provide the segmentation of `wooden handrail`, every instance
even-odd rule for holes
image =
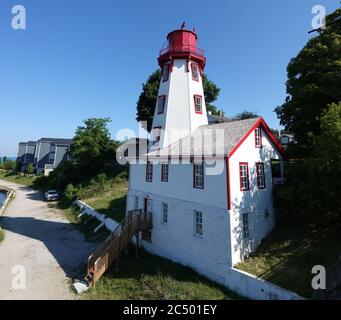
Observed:
[[[127,215],[108,237],[104,240],[88,259],[87,274],[86,278],[90,286],[94,285],[113,262],[126,247],[131,239],[138,231],[150,229],[152,228],[152,217],[151,213],[142,213],[142,209],[130,210]]]

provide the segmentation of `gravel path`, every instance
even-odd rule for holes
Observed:
[[[70,289],[71,277],[76,275],[80,266],[86,262],[89,255],[97,245],[93,243],[86,242],[83,235],[68,222],[62,210],[58,210],[43,200],[43,194],[29,188],[12,183],[0,180],[0,185],[16,190],[16,198],[10,202],[1,219],[1,223],[5,232],[5,239],[0,245],[0,299],[77,299]],[[17,283],[19,270],[25,270],[26,276],[26,289],[13,287],[12,283]]]

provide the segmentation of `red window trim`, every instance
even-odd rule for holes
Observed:
[[[255,147],[258,148],[262,148],[262,130],[260,126],[258,127],[256,127],[254,131],[255,137]],[[260,145],[257,145],[257,135],[256,133],[258,128],[259,131]]]
[[[191,68],[192,76],[192,80],[199,82],[200,78],[200,68],[198,64],[193,62],[191,62]],[[193,73],[194,66],[196,66],[198,70],[197,75],[198,73],[198,78],[195,78],[194,75],[194,71]]]
[[[263,162],[256,162],[256,171],[257,181],[257,185],[258,189],[264,189],[266,188],[265,173],[265,167]],[[259,186],[258,179],[258,165],[261,165],[262,167],[263,176],[264,186]]]
[[[170,69],[170,64],[168,63],[164,65],[162,69],[162,82],[167,82],[169,79],[170,70],[171,68]],[[167,78],[164,78],[164,68],[167,67]]]
[[[166,95],[160,95],[159,97],[158,95],[157,106],[158,110],[158,114],[163,114],[165,109]],[[163,99],[162,112],[159,112],[159,99],[161,98]]]
[[[280,142],[277,137],[273,134],[272,133],[270,129],[267,125],[262,117],[260,117],[257,121],[249,130],[238,143],[230,152],[228,155],[229,158],[233,157],[232,156],[237,150],[240,146],[249,136],[254,130],[256,127],[261,126],[267,136],[271,141],[277,149],[282,156],[284,160],[287,160],[288,158]]]
[[[204,170],[204,163],[197,163],[193,162],[193,188],[198,189],[199,189],[203,190],[205,185]],[[202,187],[199,187],[195,185],[195,165],[202,165],[203,172],[202,173]]]
[[[240,186],[240,191],[249,191],[250,189],[249,173],[248,162],[239,162],[239,170]],[[242,183],[241,168],[242,165],[246,165],[247,180],[248,184],[247,189],[243,189],[242,187]]]
[[[195,94],[194,97],[194,109],[196,114],[202,114],[203,112],[203,97],[200,95]],[[197,111],[196,106],[196,98],[199,97],[200,97],[201,101],[201,111],[199,112]]]
[[[164,182],[168,182],[169,170],[169,164],[164,163],[162,164],[161,165],[161,181]],[[167,178],[165,181],[163,178],[163,169],[166,164],[168,166],[167,173]]]
[[[146,182],[152,182],[153,178],[153,164],[149,161],[147,161],[146,168]],[[150,171],[152,172],[151,176],[151,180],[148,180],[148,166],[150,165],[152,166],[152,170]]]

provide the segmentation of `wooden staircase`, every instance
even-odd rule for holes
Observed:
[[[89,286],[93,286],[107,270],[112,263],[119,258],[120,253],[125,249],[132,238],[135,235],[140,231],[152,229],[152,217],[151,213],[142,213],[141,208],[136,210],[128,211],[128,214],[106,240],[104,240],[91,256],[88,259],[87,273],[85,280]]]

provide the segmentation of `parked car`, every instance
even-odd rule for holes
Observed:
[[[59,193],[55,190],[47,190],[49,191],[45,192],[45,197],[46,201],[55,201],[59,199]]]

